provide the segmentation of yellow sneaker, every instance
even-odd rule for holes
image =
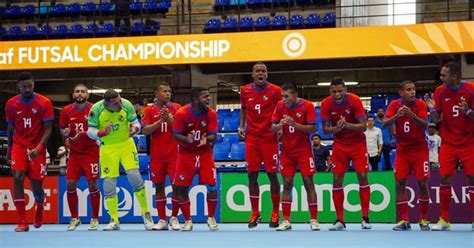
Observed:
[[[451,226],[449,222],[445,221],[441,216],[438,221],[437,224],[433,225],[432,230],[435,231],[449,231],[451,230]]]

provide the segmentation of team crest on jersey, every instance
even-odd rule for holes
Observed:
[[[265,95],[264,94],[263,99],[264,101],[268,100],[268,97]]]
[[[179,175],[179,180],[182,181],[184,180],[184,176],[183,175]]]
[[[206,127],[206,122],[205,121],[201,121],[201,125],[202,127]]]
[[[104,168],[104,173],[108,174],[109,172],[109,168],[107,167]]]
[[[36,108],[32,108],[31,110],[33,114],[36,114],[37,113],[37,109]]]
[[[120,115],[118,119],[120,122],[124,121],[124,116],[122,115]]]
[[[298,112],[296,115],[297,118],[301,118],[302,114],[301,116],[301,113]]]
[[[92,110],[89,114],[90,117],[93,118],[95,117],[95,114]]]
[[[345,109],[345,113],[348,114],[350,114],[350,109]]]

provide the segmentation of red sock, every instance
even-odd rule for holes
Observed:
[[[280,194],[273,194],[271,195],[273,208],[273,213],[279,213],[280,209]]]
[[[317,221],[318,217],[318,205],[315,201],[314,203],[310,203],[308,204],[309,206],[310,215],[310,219],[316,219]]]
[[[92,208],[92,216],[90,216],[94,219],[98,219],[100,207],[101,195],[99,190],[98,188],[94,191],[89,193],[89,196]]]
[[[335,206],[337,217],[337,219],[343,222],[344,222],[344,211],[343,207],[344,197],[344,192],[342,187],[338,188],[333,188],[333,201]]]
[[[370,186],[369,184],[359,185],[359,193],[361,205],[362,213],[362,217],[364,218],[368,218],[369,216],[370,197]]]
[[[190,209],[190,202],[189,200],[185,202],[180,202],[179,205],[180,208],[186,221],[191,220]]]
[[[420,220],[427,220],[428,207],[429,201],[429,197],[424,197],[426,198],[419,197],[418,199],[420,211]]]
[[[406,198],[401,199],[397,200],[396,206],[399,213],[400,220],[408,221],[408,204]]]
[[[250,194],[250,200],[253,213],[259,213],[259,193],[258,193],[254,195]]]
[[[173,217],[177,217],[179,212],[179,202],[177,198],[173,197],[172,198],[172,212],[171,216]]]
[[[166,204],[167,198],[165,197],[156,197],[156,206],[160,220],[166,220]]]
[[[282,201],[282,207],[283,217],[284,219],[289,221],[290,220],[291,210],[291,204],[292,204],[291,200],[287,201]]]
[[[212,199],[214,198],[207,197],[208,211],[208,217],[210,218],[214,218],[218,200],[216,199]]]
[[[14,202],[16,208],[20,219],[20,222],[24,222],[25,223],[27,222],[26,217],[25,205],[25,201],[22,197],[21,199],[15,199]]]
[[[440,187],[440,202],[441,216],[444,220],[449,222],[449,209],[451,201],[451,185],[443,184],[441,184]]]
[[[472,221],[474,224],[474,186],[469,186],[469,191],[471,204],[472,216]]]
[[[77,190],[75,189],[73,190],[67,191],[67,200],[69,208],[71,215],[72,218],[78,218],[78,201]]]

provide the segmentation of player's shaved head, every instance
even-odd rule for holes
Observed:
[[[118,97],[119,95],[119,93],[113,89],[111,88],[110,88],[106,90],[104,94],[104,99],[105,101],[109,101],[110,100]]]

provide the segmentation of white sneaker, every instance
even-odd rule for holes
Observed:
[[[284,231],[291,230],[291,224],[288,220],[284,219],[286,220],[282,220],[279,224],[279,225],[276,229],[276,231]]]
[[[168,222],[165,220],[159,220],[157,224],[152,227],[152,230],[159,231],[164,230],[168,230]]]
[[[336,220],[333,224],[333,226],[328,229],[331,231],[342,231],[346,229],[345,223],[339,220]]]
[[[207,221],[207,224],[210,230],[213,231],[217,231],[218,229],[218,225],[215,219],[216,218],[209,217]]]
[[[320,228],[318,220],[315,219],[311,219],[310,222],[310,226],[312,231],[319,231],[320,229]]]
[[[112,219],[111,222],[105,226],[103,230],[106,231],[111,231],[120,230],[120,224],[115,222]]]
[[[94,231],[98,230],[99,224],[99,223],[98,219],[91,219],[88,229],[90,231]]]
[[[141,217],[143,217],[144,225],[146,230],[152,230],[153,226],[154,226],[154,223],[153,218],[152,218],[150,213],[148,212],[147,212]]]
[[[170,219],[169,224],[170,225],[172,230],[177,231],[179,231],[181,228],[177,217],[172,216]]]
[[[75,231],[77,227],[81,224],[81,222],[79,218],[71,218],[70,222],[67,228],[67,231]]]
[[[372,229],[372,225],[370,223],[368,218],[364,218],[361,223],[361,228],[364,229],[369,230],[367,229]]]
[[[449,222],[445,221],[444,219],[440,217],[438,222],[436,223],[438,224],[433,225],[431,229],[434,231],[449,231],[451,230],[451,226]]]
[[[193,227],[193,225],[192,220],[188,220],[187,222],[186,220],[182,228],[182,231],[192,231]]]

